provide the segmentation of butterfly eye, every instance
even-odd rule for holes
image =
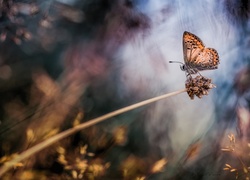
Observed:
[[[186,69],[186,66],[184,65],[180,65],[180,69],[183,71],[187,70]]]

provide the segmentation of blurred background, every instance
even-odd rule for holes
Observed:
[[[50,147],[18,164],[4,175],[2,179],[73,179],[136,180],[195,179],[250,179],[250,146],[249,141],[250,133],[250,69],[249,65],[250,51],[250,2],[246,0],[228,0],[216,1],[192,0],[188,1],[180,0],[173,1],[169,0],[56,0],[1,0],[0,6],[0,166],[20,153],[58,133],[91,119],[143,100],[185,88],[186,74],[180,70],[179,64],[168,64],[170,60],[183,62],[182,36],[184,31],[188,31],[200,37],[204,44],[217,50],[220,57],[219,69],[201,72],[205,77],[211,78],[217,88],[211,90],[208,96],[192,100],[184,93],[123,114],[86,129],[54,144]]]

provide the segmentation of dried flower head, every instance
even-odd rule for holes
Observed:
[[[212,81],[211,79],[207,78],[204,77],[199,75],[194,78],[190,77],[186,80],[186,84],[185,84],[187,91],[188,94],[191,99],[194,99],[195,94],[198,98],[200,98],[204,95],[208,95],[208,91],[213,88],[216,87],[215,85],[211,83]]]

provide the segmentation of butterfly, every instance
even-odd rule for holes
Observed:
[[[199,71],[217,69],[218,67],[219,61],[219,57],[218,53],[215,49],[211,48],[206,48],[200,38],[193,34],[189,32],[185,31],[183,34],[183,47],[184,65],[183,62],[181,66],[181,70],[186,71],[188,76],[189,75],[199,73]],[[176,61],[170,61],[171,63]],[[177,62],[180,63],[182,62]]]

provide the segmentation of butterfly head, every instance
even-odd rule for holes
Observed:
[[[169,63],[180,63],[181,65],[180,64],[180,68],[182,71],[186,71],[187,73],[187,74],[191,75],[192,74],[196,74],[198,72],[197,68],[190,68],[185,64],[181,62],[177,61],[169,61]]]
[[[169,61],[169,63],[180,63],[180,65],[181,63],[180,68],[182,71],[186,71],[187,69],[186,65],[184,63],[177,61]]]
[[[186,71],[187,69],[185,64],[181,64],[183,65],[180,65],[180,69],[183,71]]]
[[[182,65],[180,65],[180,69],[183,71],[184,71],[188,72],[186,73],[190,75],[192,74],[195,74],[199,71],[195,68],[189,68],[184,64]]]

